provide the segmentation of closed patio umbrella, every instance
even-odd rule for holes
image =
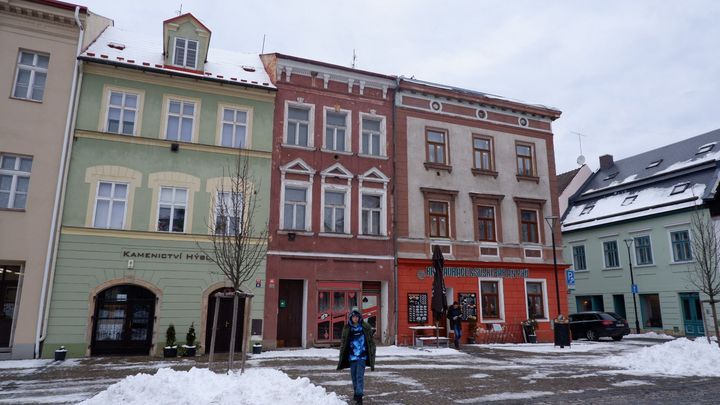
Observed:
[[[443,270],[444,262],[444,258],[439,246],[435,245],[433,251],[432,264],[435,270],[433,280],[432,293],[431,308],[436,326],[438,325],[448,307],[445,287]]]

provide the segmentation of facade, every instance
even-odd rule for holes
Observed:
[[[83,70],[68,177],[46,339],[43,357],[51,356],[54,349],[63,344],[72,356],[112,354],[158,354],[164,345],[166,328],[174,324],[180,344],[192,323],[203,352],[208,348],[214,310],[214,294],[230,285],[203,253],[211,233],[235,219],[218,214],[221,187],[227,190],[230,170],[239,155],[247,159],[260,209],[255,212],[258,228],[267,223],[268,185],[271,162],[271,138],[275,91],[258,56],[210,49],[211,31],[189,13],[163,22],[163,36],[148,37],[110,27],[80,56]],[[265,263],[257,269],[256,279],[241,288],[255,295],[252,308],[252,339],[261,340]],[[228,350],[232,300],[222,300],[218,314],[218,351]]]
[[[591,169],[586,165],[583,164],[581,167],[558,175],[557,178],[558,184],[559,202],[560,214],[564,213],[567,209],[570,198],[587,180],[593,173]]]
[[[558,315],[558,305],[566,313],[566,287],[562,262],[558,264],[559,297],[556,292],[553,262],[552,231],[543,218],[558,215],[552,124],[562,113],[547,107],[525,104],[477,92],[402,78],[396,96],[396,131],[395,178],[398,293],[398,344],[410,343],[411,327],[431,323],[429,309],[433,272],[431,268],[432,246],[439,245],[445,256],[445,280],[448,302],[460,301],[466,321],[469,316],[477,316],[480,333],[505,331],[504,339],[521,342],[520,321],[535,317],[539,324],[538,339],[545,342],[553,338],[549,322]],[[463,322],[464,336],[468,336],[468,324]],[[560,246],[559,228],[555,236]]]
[[[392,77],[279,54],[262,55],[268,72],[278,89],[273,134],[273,159],[270,189],[270,234],[268,247],[264,347],[305,347],[338,343],[350,307],[359,306],[377,330],[376,338],[385,343],[392,342],[394,327],[394,280],[392,183],[393,179],[392,111],[395,81]]]
[[[60,184],[59,177],[64,169],[64,153],[69,137],[69,114],[74,98],[77,53],[83,44],[89,43],[100,29],[110,21],[91,14],[85,7],[54,1],[9,1],[0,2],[0,62],[4,78],[0,81],[0,92],[5,95],[0,101],[0,225],[4,231],[0,239],[0,358],[32,358],[35,354],[43,314],[52,246],[56,238],[55,228],[59,203]]]
[[[708,299],[690,281],[690,270],[694,265],[692,218],[696,213],[705,218],[713,218],[718,230],[718,171],[720,156],[720,129],[617,161],[608,155],[600,157],[600,167],[573,196],[563,219],[564,258],[574,266],[576,285],[569,304],[571,311],[594,310],[614,311],[629,320],[632,329],[637,318],[641,329],[680,335],[697,336],[704,334],[701,300]],[[631,275],[638,292],[633,297]]]

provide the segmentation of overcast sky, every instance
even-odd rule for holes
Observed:
[[[611,154],[618,159],[720,128],[720,0],[660,1],[551,1],[474,0],[464,1],[384,0],[295,1],[291,0],[222,1],[208,0],[127,0],[122,2],[103,0],[76,0],[97,13],[113,19],[116,27],[161,36],[163,20],[175,16],[182,2],[182,13],[191,12],[212,30],[211,47],[259,54],[265,34],[265,52],[279,52],[349,66],[355,48],[358,68],[457,86],[557,108],[564,113],[554,124],[557,173],[574,169],[581,148],[575,132],[582,133],[582,151],[593,171],[598,168],[598,155]]]

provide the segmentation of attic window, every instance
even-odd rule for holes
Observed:
[[[626,206],[631,204],[636,200],[637,196],[638,195],[634,195],[625,198],[621,205],[624,206]]]
[[[608,175],[608,176],[603,179],[603,181],[605,181],[613,179],[619,174],[619,172],[615,172]]]
[[[125,45],[120,43],[111,42],[107,44],[107,46],[114,49],[123,50],[125,49]]]
[[[645,169],[650,169],[658,166],[663,160],[664,159],[661,159],[654,161],[649,164]]]
[[[674,186],[670,194],[671,195],[679,194],[684,192],[689,186],[689,182],[685,182],[687,183],[682,183]]]
[[[198,41],[191,40],[177,37],[175,38],[174,59],[174,65],[192,69],[196,69],[197,61]]]
[[[590,205],[586,205],[581,212],[580,215],[584,215],[590,213],[595,206],[595,204],[588,204]]]
[[[244,70],[248,72],[255,72],[256,70],[255,68],[251,66],[247,66],[243,65],[242,68]]]
[[[710,151],[714,148],[715,144],[716,143],[708,143],[710,144],[703,145],[699,147],[696,153],[696,155],[702,154]]]

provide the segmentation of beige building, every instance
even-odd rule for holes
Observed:
[[[67,152],[72,110],[79,71],[76,57],[80,49],[92,41],[111,21],[99,16],[94,16],[84,7],[58,1],[44,0],[29,1],[1,0],[0,5],[0,89],[0,206],[0,332],[0,358],[30,358],[37,356],[43,336],[43,320],[46,316],[45,304],[51,279],[52,258],[55,242],[60,196]]]

